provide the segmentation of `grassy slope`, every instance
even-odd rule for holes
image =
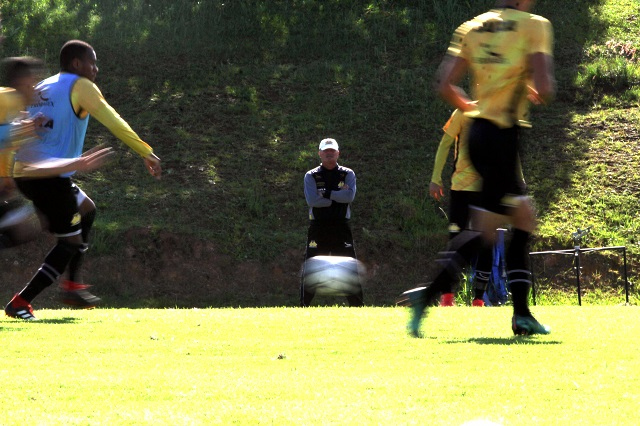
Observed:
[[[182,271],[170,281],[158,271],[164,266],[155,262],[171,250],[175,267],[184,258],[196,256],[193,240],[204,247],[203,263],[240,261],[265,265],[253,279],[271,283],[256,293],[271,293],[275,303],[290,303],[306,232],[302,175],[316,163],[317,142],[328,134],[340,140],[344,164],[357,170],[359,184],[353,223],[359,254],[373,272],[369,284],[370,303],[387,304],[398,291],[418,280],[431,269],[428,261],[445,241],[445,225],[426,193],[435,148],[450,109],[431,93],[430,82],[455,24],[491,5],[493,1],[441,2],[436,10],[432,1],[324,1],[200,2],[74,2],[26,0],[3,3],[6,54],[30,53],[46,57],[55,71],[55,53],[62,41],[74,37],[89,39],[97,49],[101,70],[99,84],[108,99],[164,160],[165,178],[158,184],[145,175],[140,162],[123,147],[115,166],[80,180],[100,209],[94,240],[94,256],[109,257],[122,267],[142,262],[158,285],[188,285]],[[552,107],[534,112],[535,128],[526,138],[525,173],[540,212],[540,233],[535,250],[570,247],[570,234],[578,227],[593,226],[589,245],[626,245],[636,254],[637,181],[635,169],[638,118],[634,68],[597,69],[592,77],[585,65],[618,55],[604,45],[609,39],[637,42],[637,6],[633,0],[591,0],[578,3],[540,1],[537,10],[555,23],[559,97]],[[90,126],[89,144],[115,139],[96,123]],[[279,299],[272,283],[284,280],[289,290]],[[264,303],[265,297],[258,295],[248,303]],[[270,273],[285,270],[285,276]]]

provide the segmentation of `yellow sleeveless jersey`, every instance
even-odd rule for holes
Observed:
[[[456,30],[448,50],[449,55],[467,60],[472,78],[472,98],[478,100],[478,109],[465,114],[470,117],[488,119],[503,129],[516,125],[530,127],[528,116],[527,83],[531,79],[527,59],[530,54],[541,53],[552,56],[553,32],[551,23],[543,17],[526,12],[506,8],[492,10],[464,23]]]

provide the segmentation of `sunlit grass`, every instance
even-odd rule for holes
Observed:
[[[400,308],[305,308],[157,310],[98,309],[91,311],[47,310],[35,312],[42,320],[31,324],[9,319],[0,319],[1,369],[4,384],[0,405],[7,424],[58,424],[423,424],[460,424],[477,418],[504,424],[634,424],[639,397],[640,373],[636,365],[640,341],[630,337],[639,334],[638,307],[536,307],[535,315],[554,330],[551,335],[516,339],[510,331],[510,308],[434,308],[424,322],[425,339],[410,339],[404,332],[408,311]]]

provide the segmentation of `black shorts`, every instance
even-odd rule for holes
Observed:
[[[508,208],[513,206],[509,204],[509,198],[513,196],[520,196],[524,194],[524,184],[518,173],[519,149],[519,128],[516,126],[504,129],[500,128],[488,120],[482,119],[474,119],[470,127],[468,143],[471,161],[483,180],[480,203],[480,207],[495,213],[506,214]]]
[[[308,230],[307,247],[305,259],[320,255],[330,255],[337,256],[356,257],[352,234],[349,223],[347,222],[332,222],[326,223],[315,221],[311,221]]]
[[[460,231],[468,228],[468,223],[470,218],[469,211],[469,206],[472,205],[479,206],[481,199],[481,193],[476,191],[461,191],[451,190],[450,193],[449,216],[449,230],[451,237],[455,236]]]
[[[45,216],[48,222],[49,231],[58,237],[63,237],[80,234],[81,232],[81,218],[78,207],[78,194],[84,195],[76,185],[72,183],[71,178],[56,177],[39,179],[19,178],[15,179],[17,186],[24,196],[33,202],[34,206]]]

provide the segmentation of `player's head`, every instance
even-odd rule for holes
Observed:
[[[333,169],[337,165],[337,161],[339,156],[339,148],[338,144],[336,140],[331,138],[326,138],[321,141],[319,145],[319,151],[318,153],[322,163],[323,167],[329,169]]]
[[[72,73],[88,79],[94,82],[98,71],[96,54],[92,46],[84,41],[76,40],[70,40],[64,44],[60,51],[60,67],[62,71]]]
[[[1,85],[13,88],[25,98],[25,102],[30,102],[33,96],[34,91],[34,87],[42,73],[43,67],[43,63],[39,59],[31,57],[10,57],[2,60],[2,78]]]

